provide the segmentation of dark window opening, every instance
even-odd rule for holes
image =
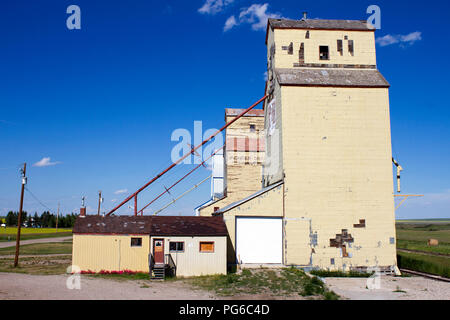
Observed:
[[[142,238],[131,238],[131,247],[142,247]]]
[[[169,251],[172,252],[184,252],[184,242],[169,242]]]
[[[354,53],[354,41],[352,40],[348,40],[348,48],[349,52],[353,57]]]
[[[309,39],[310,37],[310,33],[308,30],[305,35],[305,39]]]
[[[329,60],[329,50],[328,46],[320,46],[319,49],[319,54],[320,60]]]
[[[256,127],[255,124],[250,124],[250,132],[255,132],[256,131]]]
[[[337,40],[337,50],[340,54],[342,57],[343,53],[343,41],[341,40]]]

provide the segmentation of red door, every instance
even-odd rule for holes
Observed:
[[[156,264],[164,264],[164,239],[154,239],[153,242],[153,252],[155,263]]]

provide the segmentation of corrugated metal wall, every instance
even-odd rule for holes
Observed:
[[[177,276],[194,276],[214,274],[226,274],[227,269],[226,252],[226,236],[218,237],[158,237],[156,236],[151,239],[165,239],[164,248],[165,254],[170,253],[177,267]],[[169,241],[184,242],[184,252],[169,252]],[[214,241],[214,252],[200,252],[200,241]]]
[[[104,270],[114,271],[127,270],[125,269],[136,271],[148,272],[148,255],[150,251],[149,235],[138,235],[134,236],[126,235],[82,235],[74,234],[73,239],[73,265],[79,266],[81,270],[89,270],[97,272]],[[131,247],[131,237],[142,237],[142,247]]]

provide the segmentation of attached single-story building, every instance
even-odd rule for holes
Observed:
[[[227,229],[222,217],[165,216],[78,216],[73,229],[73,252],[72,263],[83,271],[121,271],[128,270],[138,272],[150,272],[154,278],[158,278],[164,270],[170,269],[178,276],[194,276],[214,274],[226,274],[227,268]]]

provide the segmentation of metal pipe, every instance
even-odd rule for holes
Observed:
[[[203,165],[207,161],[211,158],[218,152],[223,149],[225,145],[222,146],[222,147],[218,149],[213,153],[206,159],[201,163],[194,168],[180,179],[173,184],[168,188],[165,188],[165,191],[160,194],[146,205],[137,213],[139,213],[143,214],[143,211],[149,206],[163,195],[166,193],[176,185],[192,173]]]
[[[403,169],[396,160],[392,157],[392,161],[397,168],[397,192],[399,193],[401,192],[400,179],[400,173]]]
[[[210,179],[213,176],[211,175],[209,176],[200,182],[193,186],[193,187],[186,191],[178,197],[174,199],[163,207],[153,213],[153,215],[155,215],[162,211],[177,201],[181,198],[195,189],[203,183]]]
[[[243,111],[239,115],[229,122],[225,124],[222,128],[218,130],[213,134],[201,143],[191,150],[191,152],[184,155],[180,159],[173,163],[167,168],[153,178],[147,183],[139,189],[134,193],[129,196],[123,201],[109,212],[105,215],[108,216],[114,212],[125,204],[135,196],[145,189],[150,185],[157,180],[163,175],[180,163],[191,154],[192,154],[199,148],[205,144],[225,129],[232,124],[267,98],[267,95],[265,95],[251,106]]]

